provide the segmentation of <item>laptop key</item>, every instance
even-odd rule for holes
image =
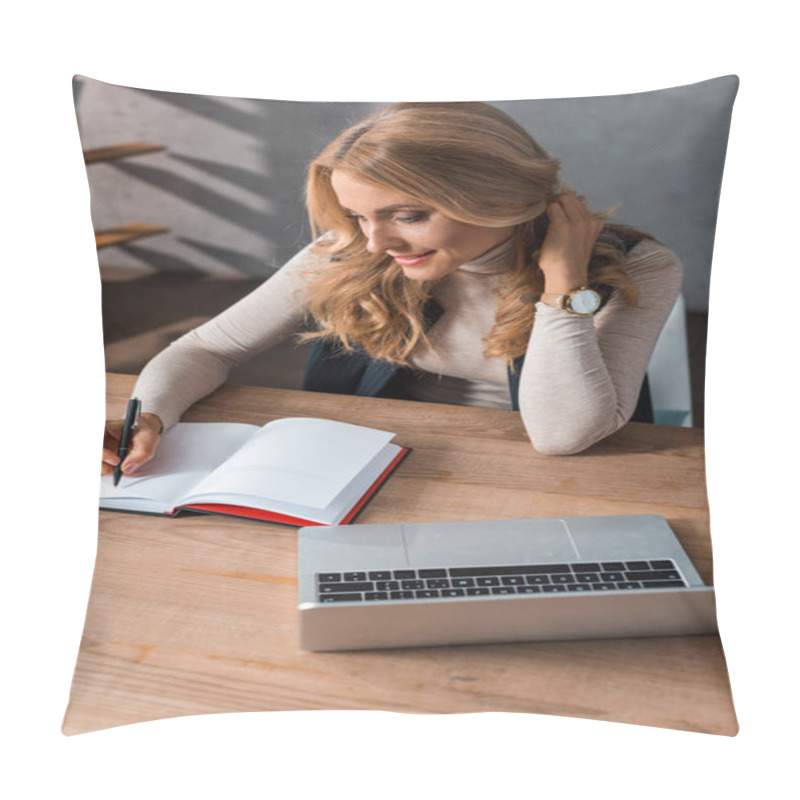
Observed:
[[[474,587],[466,589],[467,596],[479,596],[488,595],[491,593],[490,588],[486,587]]]
[[[668,569],[666,570],[674,569],[675,565],[672,560],[653,560],[649,562],[652,569],[657,570]]]
[[[682,580],[672,580],[650,581],[642,580],[642,588],[655,588],[678,587],[684,587],[685,585]]]
[[[524,576],[507,576],[502,578],[502,585],[521,585],[525,583],[525,579]]]
[[[367,592],[363,595],[365,600],[388,600],[389,596],[388,592],[381,592],[378,591],[374,592]]]
[[[430,568],[426,569],[418,569],[418,576],[423,579],[430,578],[447,578],[447,570],[443,568]]]
[[[546,575],[527,575],[526,580],[527,584],[532,585],[550,584],[550,576]]]
[[[465,596],[465,589],[445,589],[441,591],[441,597],[461,597]]]
[[[543,574],[570,573],[571,571],[569,564],[560,564],[532,565],[525,567],[523,571],[526,575]]]
[[[401,581],[401,588],[404,590],[419,590],[424,588],[424,581],[416,579],[418,580],[405,580]]]
[[[592,592],[592,584],[577,583],[575,584],[571,584],[567,586],[568,591],[573,592]]]
[[[424,589],[415,591],[415,597],[419,599],[425,599],[436,598],[440,596],[440,592],[438,590]]]
[[[368,573],[369,579],[375,581],[381,581],[390,580],[392,576],[390,571],[372,571]]]
[[[625,573],[625,580],[679,580],[681,576],[676,570],[649,570],[651,571],[642,570],[640,571],[629,571]]]
[[[401,599],[414,599],[415,593],[409,590],[404,591],[394,591],[390,592],[390,599],[394,600]]]
[[[589,583],[600,582],[599,574],[591,573],[582,573],[576,575],[577,581],[583,583]]]
[[[500,585],[500,579],[497,577],[479,577],[475,579],[477,585],[485,587],[496,586]]]
[[[625,570],[625,566],[624,562],[617,561],[615,562],[601,562],[601,566],[602,570],[607,571],[621,571]]]
[[[516,586],[516,594],[536,594],[541,593],[542,590],[540,586],[534,585]]]
[[[602,582],[598,583],[591,584],[593,591],[603,591],[616,590],[616,585],[612,582]]]
[[[415,570],[393,570],[393,578],[398,580],[407,579],[415,579],[417,576]]]
[[[631,561],[626,563],[626,570],[649,570],[650,566],[649,562],[645,561]]]
[[[601,568],[599,563],[595,562],[588,562],[584,563],[577,563],[572,565],[573,572],[578,573],[584,573],[588,572],[595,573],[600,572]]]
[[[347,572],[343,574],[343,581],[364,581],[368,578],[366,572]]]
[[[502,586],[498,587],[492,587],[490,591],[494,595],[502,595],[515,594],[515,588],[508,586]]]
[[[570,568],[568,564],[550,564],[548,565],[508,566],[488,567],[466,567],[450,568],[449,573],[451,577],[469,577],[513,575],[522,574],[534,574],[562,572],[569,572]]]
[[[387,580],[389,581],[376,581],[375,585],[375,589],[381,591],[387,591],[396,590],[400,588],[399,581]]]
[[[346,602],[361,601],[362,597],[361,593],[343,593],[339,594],[333,594],[322,596],[320,599],[322,603],[341,602]]]
[[[426,580],[426,587],[430,589],[439,589],[450,588],[450,581],[447,579],[437,578],[439,579],[432,579]]]
[[[621,581],[617,583],[617,589],[635,589],[642,588],[640,583],[636,581]]]
[[[623,572],[619,571],[614,571],[612,572],[601,572],[600,576],[603,582],[614,582],[626,580]]]
[[[463,588],[475,586],[474,578],[452,578],[451,581],[453,587]]]
[[[547,585],[542,587],[542,591],[546,593],[566,592],[568,587],[564,585]]]
[[[320,584],[319,589],[320,593],[325,594],[348,592],[353,592],[370,591],[376,588],[372,582],[366,581],[360,582],[352,582],[330,583]]]
[[[318,576],[318,580],[320,583],[329,582],[341,582],[342,578],[340,573],[320,573]]]
[[[573,575],[555,575],[551,577],[552,583],[563,584],[570,584],[575,583],[576,579]]]

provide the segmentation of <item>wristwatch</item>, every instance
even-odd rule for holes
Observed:
[[[540,295],[539,300],[545,304],[553,307],[565,310],[573,314],[585,316],[592,314],[600,308],[601,302],[601,296],[594,290],[587,287],[581,287],[571,292],[562,294],[544,293]]]

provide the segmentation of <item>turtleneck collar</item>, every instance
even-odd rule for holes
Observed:
[[[480,256],[461,266],[456,272],[474,274],[497,274],[508,270],[515,249],[516,235],[513,235]]]

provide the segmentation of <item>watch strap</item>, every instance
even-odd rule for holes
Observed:
[[[563,309],[565,305],[566,300],[570,293],[542,293],[539,297],[539,301],[549,306],[556,308]]]

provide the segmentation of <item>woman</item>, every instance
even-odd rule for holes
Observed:
[[[518,409],[535,449],[548,454],[576,454],[620,428],[634,413],[651,351],[680,289],[682,269],[674,254],[647,235],[625,226],[607,225],[558,180],[558,162],[550,158],[516,122],[495,107],[480,103],[410,103],[393,105],[345,131],[310,165],[306,199],[316,240],[249,296],[171,345],[145,367],[134,392],[143,402],[139,428],[122,471],[130,475],[153,456],[160,436],[189,406],[224,382],[231,367],[294,333],[310,316],[317,328],[301,338],[314,341],[304,384],[306,389]],[[120,423],[108,422],[102,468],[105,475],[114,468]]]

